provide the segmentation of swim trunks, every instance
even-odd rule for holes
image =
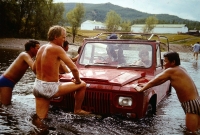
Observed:
[[[184,102],[181,103],[181,105],[185,113],[190,113],[200,115],[200,97],[196,98],[198,99],[191,100]]]
[[[0,78],[0,87],[9,87],[13,89],[16,83],[10,79],[6,77],[3,75],[1,75]]]
[[[34,86],[33,93],[35,97],[41,97],[49,99],[50,98],[56,93],[58,92],[58,88],[60,84],[59,82],[48,82],[40,80],[36,78],[34,84]]]

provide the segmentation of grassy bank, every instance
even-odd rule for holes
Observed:
[[[163,35],[167,37],[169,41],[170,44],[178,44],[186,46],[191,46],[191,44],[193,44],[197,42],[200,42],[200,36],[196,36],[184,34],[157,34],[159,35]],[[88,30],[80,30],[78,33],[79,36],[86,37],[91,37],[95,36],[100,33],[103,32],[105,31],[99,31],[95,30],[97,31],[93,30],[94,31]]]
[[[192,44],[197,43],[195,42],[200,42],[200,36],[196,36],[184,34],[165,34],[166,37],[168,37],[170,44],[177,44],[189,46]]]

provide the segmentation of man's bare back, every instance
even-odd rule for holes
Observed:
[[[39,51],[38,50],[37,60],[35,64],[36,65],[43,65],[37,67],[37,78],[42,80],[44,81],[53,82],[57,82],[59,78],[59,69],[61,60],[69,67],[73,74],[76,80],[80,82],[79,74],[77,69],[76,66],[67,55],[64,50],[63,50],[61,46],[56,45],[53,43],[48,43],[50,44],[43,45]]]
[[[197,99],[195,98],[199,97],[199,95],[197,91],[197,89],[193,81],[185,69],[179,66],[177,66],[175,67],[166,69],[163,73],[164,74],[168,74],[168,75],[170,79],[169,79],[173,88],[174,87],[175,91],[176,90],[177,95],[180,101],[180,102],[184,102],[190,100]]]
[[[18,57],[15,60],[4,73],[5,76],[12,79],[13,81],[18,82],[22,77],[26,71],[29,67],[29,65],[32,69],[33,61],[31,57],[28,53],[24,52],[23,52],[21,53],[20,53]]]
[[[62,47],[55,45],[51,43],[48,44],[45,45],[44,44],[38,52],[37,56],[37,60],[35,64],[39,66],[35,67],[37,68],[37,74],[36,74],[38,79],[45,81],[52,82],[58,82],[58,75],[60,60],[59,55],[56,54],[60,54],[58,53],[62,52],[60,48]]]

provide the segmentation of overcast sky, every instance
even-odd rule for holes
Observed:
[[[54,0],[54,2],[73,3],[89,3],[93,4],[106,3],[110,2],[112,4],[130,8],[143,12],[155,14],[166,14],[175,15],[181,18],[196,21],[200,21],[200,0],[97,0],[99,1],[95,0]]]

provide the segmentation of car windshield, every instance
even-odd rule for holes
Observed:
[[[149,68],[152,64],[152,48],[150,45],[146,44],[123,44],[125,43],[121,44],[101,43],[87,43],[84,47],[81,55],[79,60],[79,64],[87,66],[99,65],[100,66],[114,66],[119,68],[120,67],[134,67]]]

